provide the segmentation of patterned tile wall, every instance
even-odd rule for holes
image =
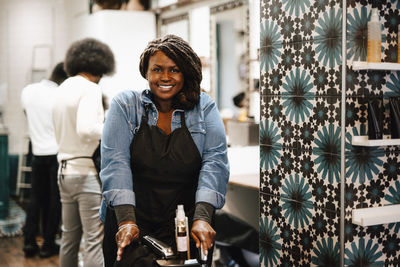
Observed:
[[[340,233],[340,132],[341,82],[342,10],[340,1],[318,0],[320,1],[263,0],[261,4],[261,121],[260,128],[261,176],[260,199],[261,203],[260,232],[260,258],[261,266],[340,266]]]
[[[383,98],[386,104],[389,96],[400,96],[400,72],[378,71],[352,71],[351,61],[366,60],[367,23],[372,8],[379,8],[383,27],[382,60],[395,62],[397,58],[397,26],[400,22],[400,0],[348,0],[346,10],[347,68],[346,77],[342,77],[342,2],[338,0],[262,0],[261,5],[261,116],[260,133],[261,175],[260,198],[260,266],[340,266],[340,244],[344,241],[345,249],[342,254],[346,266],[396,266],[400,260],[400,224],[379,225],[371,227],[359,227],[351,223],[351,212],[353,208],[369,207],[400,203],[400,182],[398,178],[400,171],[399,147],[358,147],[350,145],[353,135],[367,135],[367,97]],[[344,240],[340,240],[340,227],[341,103],[341,79],[346,79],[345,163],[346,169],[345,192],[345,209]],[[387,105],[385,105],[385,134],[389,133],[389,118]]]

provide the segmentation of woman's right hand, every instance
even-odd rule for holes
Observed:
[[[124,221],[119,224],[118,232],[117,233],[115,239],[116,237],[117,248],[118,248],[116,261],[120,261],[121,260],[124,249],[127,246],[133,241],[138,239],[139,237],[139,229],[137,225],[134,221]]]

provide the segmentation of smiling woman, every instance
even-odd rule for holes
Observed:
[[[199,90],[202,77],[200,59],[189,45],[181,38],[174,35],[168,35],[150,42],[142,54],[139,67],[142,76],[147,79],[150,88],[141,93],[133,91],[123,92],[116,96],[111,103],[102,136],[102,166],[101,177],[103,184],[103,198],[101,217],[105,224],[105,233],[103,247],[105,266],[113,266],[116,258],[120,266],[130,266],[134,261],[137,266],[152,266],[153,255],[135,242],[140,236],[148,235],[176,248],[174,218],[177,205],[182,205],[189,220],[189,226],[192,239],[190,248],[191,258],[198,258],[198,248],[202,247],[210,265],[212,258],[212,248],[216,233],[213,228],[214,209],[220,209],[224,204],[229,172],[226,138],[223,123],[215,103],[209,96]]]

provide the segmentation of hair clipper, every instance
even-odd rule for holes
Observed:
[[[147,235],[142,238],[143,243],[149,247],[159,256],[164,259],[170,259],[175,257],[175,254],[172,248],[166,244],[159,240],[153,237]]]

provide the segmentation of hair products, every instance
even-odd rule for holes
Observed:
[[[383,103],[382,99],[374,99],[370,98],[369,100],[368,98],[368,136],[370,140],[382,139],[383,135]]]
[[[375,9],[373,9],[370,21],[368,23],[368,31],[367,52],[367,61],[370,62],[381,62],[381,24],[379,18],[378,11],[375,7]]]
[[[398,26],[398,54],[397,59],[398,57],[398,63],[400,63],[400,23]]]
[[[183,205],[178,205],[175,221],[176,239],[178,257],[185,260],[190,258],[189,240],[188,229],[188,219],[185,215],[185,213]]]
[[[391,125],[390,130],[391,134],[391,138],[394,139],[400,138],[400,98],[398,97],[392,97],[390,98],[389,99],[390,113]]]

